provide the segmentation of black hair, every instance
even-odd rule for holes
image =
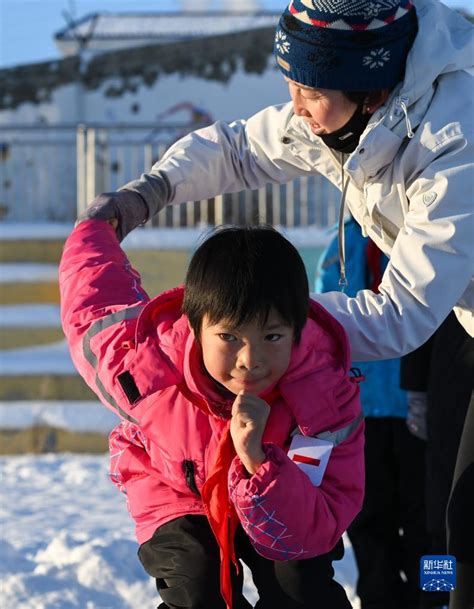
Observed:
[[[206,241],[197,249],[192,258],[186,275],[183,310],[199,340],[203,318],[206,314],[212,324],[225,320],[237,326],[256,319],[264,326],[273,307],[283,320],[293,328],[296,343],[300,339],[302,330],[306,322],[309,308],[309,285],[304,264],[296,248],[271,226],[264,225],[241,227],[229,226],[216,229]]]
[[[354,103],[358,106],[362,104],[365,100],[369,94],[369,92],[367,91],[342,91],[342,93],[346,99]]]

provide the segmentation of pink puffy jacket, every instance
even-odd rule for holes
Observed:
[[[212,382],[201,372],[199,347],[181,310],[183,287],[172,289],[150,300],[141,286],[139,275],[131,266],[111,226],[102,221],[90,220],[80,224],[67,240],[60,266],[61,316],[75,367],[104,404],[118,413],[123,421],[110,433],[111,478],[127,496],[129,510],[136,524],[138,543],[146,542],[160,525],[185,514],[205,514],[199,493],[213,465],[217,445],[227,427],[232,401],[225,402],[213,389]],[[238,457],[234,458],[229,474],[229,495],[245,530],[259,553],[272,560],[310,557],[330,551],[361,508],[364,488],[363,431],[358,387],[349,376],[350,355],[344,329],[320,306],[314,303],[300,343],[294,346],[290,366],[278,385],[278,397],[271,405],[271,412],[263,439],[267,460],[252,477],[247,476]],[[314,486],[307,475],[287,455],[290,436],[297,426],[302,434],[312,436],[345,429],[344,438],[334,446],[321,485]]]

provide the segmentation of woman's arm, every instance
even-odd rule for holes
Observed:
[[[379,295],[365,289],[352,298],[340,292],[311,295],[343,325],[349,337],[353,357],[356,361],[398,357],[415,349],[428,339],[466,293],[471,281],[470,302],[466,302],[466,308],[474,308],[472,279],[474,268],[474,218],[473,187],[474,181],[473,146],[468,144],[465,138],[459,137],[444,147],[441,157],[439,151],[427,152],[435,158],[407,189],[410,208],[394,245],[389,263],[383,276]],[[471,311],[471,331],[474,336],[474,323]]]
[[[172,204],[209,198],[220,194],[258,188],[270,182],[284,183],[306,173],[313,173],[308,166],[303,164],[292,154],[288,144],[282,142],[288,123],[293,115],[292,103],[268,107],[246,120],[240,120],[229,123],[219,121],[209,126],[193,132],[176,142],[154,166],[148,174],[143,174],[140,179],[127,184],[124,188],[137,192],[147,201],[156,199],[156,184],[165,176],[171,187],[168,200],[164,204]]]
[[[242,120],[228,124],[221,121],[202,129],[193,132],[176,142],[152,168],[138,179],[128,183],[115,193],[105,193],[95,199],[81,218],[106,218],[115,217],[119,219],[118,233],[120,240],[135,227],[152,217],[168,204],[176,204],[204,199],[226,193],[259,188],[270,182],[283,183],[302,175],[315,173],[312,167],[292,152],[292,144],[285,140],[286,128],[293,115],[292,103],[266,108],[246,121]]]

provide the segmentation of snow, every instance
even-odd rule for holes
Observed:
[[[90,37],[94,40],[106,38],[153,38],[159,42],[161,37],[168,39],[178,39],[218,35],[267,27],[275,27],[280,16],[280,12],[242,15],[236,14],[212,13],[175,14],[158,13],[138,14],[100,14],[96,19],[94,15],[71,28],[67,28],[59,33],[62,38],[77,40],[78,36]],[[91,29],[91,20],[95,21]]]
[[[51,400],[47,401],[36,400],[32,401],[20,401],[0,402],[0,430],[14,430],[28,428],[36,426],[47,426],[58,429],[81,432],[96,432],[108,434],[119,421],[118,416],[97,401],[71,401]]]
[[[185,250],[194,249],[200,241],[213,227],[207,226],[202,226],[194,228],[156,228],[146,227],[134,231],[127,236],[122,243],[124,250],[149,249],[178,250]],[[0,223],[0,239],[4,241],[31,240],[65,240],[72,230],[73,226],[68,224],[47,223],[43,224],[31,223]],[[297,247],[318,247],[327,245],[332,237],[329,230],[313,226],[288,228],[284,227],[276,227]]]
[[[194,250],[199,243],[201,238],[211,229],[207,225],[205,227],[187,228],[174,229],[172,228],[145,228],[133,231],[123,240],[122,245],[124,251],[149,249],[166,250]]]
[[[17,304],[13,305],[0,305],[0,327],[5,328],[19,328],[23,327],[46,328],[56,328],[60,326],[60,310],[59,305],[45,304]]]
[[[76,374],[65,339],[64,341],[44,345],[25,347],[14,349],[2,350],[0,360],[0,376],[11,375],[22,375],[26,374],[35,375],[47,374],[62,375]]]
[[[38,456],[28,455],[0,458],[0,467],[2,500],[0,506],[0,528],[2,535],[0,542],[0,584],[2,609],[153,609],[158,603],[154,582],[143,570],[136,555],[137,545],[134,538],[133,523],[126,510],[125,499],[114,487],[107,476],[108,458],[104,456],[51,454]],[[352,551],[346,539],[346,554],[342,561],[334,563],[337,578],[344,586],[353,601],[356,570]],[[245,593],[250,602],[256,602],[257,594],[246,571]],[[354,601],[354,609],[360,605]]]
[[[123,241],[123,249],[127,251],[139,249],[186,250],[192,250],[199,246],[213,228],[209,226],[202,227],[173,229],[173,228],[146,229],[131,232]],[[331,235],[327,229],[322,229],[316,226],[287,228],[279,225],[277,229],[290,241],[297,247],[324,247],[331,241]]]
[[[0,263],[0,283],[29,283],[33,281],[40,282],[58,281],[58,266],[53,264],[33,263],[21,263],[13,262],[11,263]]]
[[[64,239],[69,235],[73,228],[73,224],[49,223],[14,223],[2,222],[0,225],[0,238],[2,241],[25,240],[51,240]]]
[[[333,227],[321,228],[317,226],[309,226],[305,227],[296,227],[292,228],[284,227],[277,227],[284,236],[297,248],[306,247],[324,247],[329,244],[333,237]]]

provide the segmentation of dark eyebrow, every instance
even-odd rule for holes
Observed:
[[[276,323],[269,326],[265,326],[263,329],[266,331],[271,331],[279,329],[282,329],[288,327],[283,323]]]
[[[270,332],[276,330],[283,329],[291,326],[287,326],[285,323],[274,323],[274,324],[267,326],[263,326],[262,329],[266,332]],[[227,331],[223,333],[231,333],[235,332],[239,330],[239,326],[226,325],[224,322],[221,327]]]

